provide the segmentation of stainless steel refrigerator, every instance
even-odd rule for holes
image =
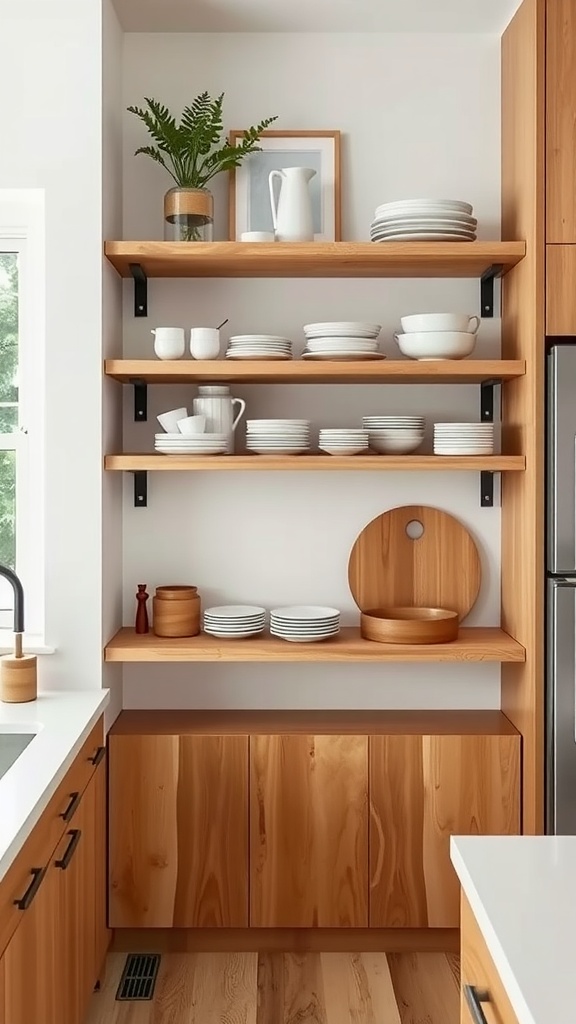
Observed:
[[[573,343],[554,343],[547,353],[547,584],[546,589],[547,609],[546,752],[546,824],[548,833],[576,834],[576,338]]]

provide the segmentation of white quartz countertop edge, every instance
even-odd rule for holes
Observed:
[[[81,748],[89,733],[100,717],[109,701],[109,692],[105,690],[84,691],[48,692],[40,694],[37,700],[26,704],[0,704],[0,742],[3,727],[12,731],[33,732],[37,734],[17,760],[0,780],[0,880],[2,879],[20,851]]]

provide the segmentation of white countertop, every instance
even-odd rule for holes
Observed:
[[[520,1024],[568,1024],[576,1019],[574,984],[576,973],[576,837],[471,837],[452,837],[451,857],[461,883]]]
[[[12,731],[33,732],[37,734],[13,765],[0,780],[0,879],[4,876],[36,824],[88,735],[108,703],[109,695],[107,689],[76,692],[47,692],[40,695],[36,701],[23,704],[0,704],[0,743],[2,728],[8,726]]]

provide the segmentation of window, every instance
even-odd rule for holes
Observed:
[[[16,570],[25,586],[25,627],[28,634],[43,634],[43,508],[42,443],[44,363],[44,313],[42,251],[43,206],[41,193],[36,190],[21,192],[0,190],[0,562]],[[9,584],[0,577],[0,630],[13,627],[13,594]]]

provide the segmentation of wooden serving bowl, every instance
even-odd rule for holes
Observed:
[[[415,607],[388,607],[384,608],[371,609],[361,614],[361,634],[363,638],[382,643],[413,644],[429,644],[450,642],[457,639],[459,622],[458,612],[439,608]]]

